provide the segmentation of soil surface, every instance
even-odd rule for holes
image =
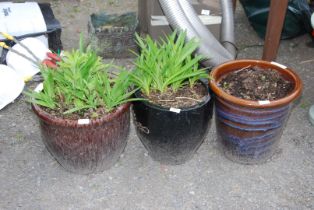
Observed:
[[[143,96],[146,98],[152,103],[159,105],[163,107],[184,108],[190,107],[194,106],[203,101],[205,101],[208,95],[208,90],[201,83],[197,83],[192,87],[194,88],[190,88],[189,85],[183,86],[182,88],[175,92],[170,88],[162,94],[159,92],[153,92],[148,96]]]
[[[234,72],[228,74],[219,82],[219,86],[226,92],[231,95],[244,99],[249,100],[276,100],[284,97],[288,95],[292,91],[293,87],[292,82],[285,79],[283,77],[279,72],[269,69],[263,69],[259,67],[255,66],[249,66]]]
[[[54,110],[53,110],[49,108],[40,106],[40,108],[47,112],[48,113],[59,118],[71,120],[86,119],[99,119],[110,113],[114,112],[114,110],[113,110],[110,112],[106,112],[105,108],[91,109],[85,110],[81,112],[76,112],[68,114],[62,114],[67,110],[60,110],[62,109]]]

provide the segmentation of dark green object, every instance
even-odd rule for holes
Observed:
[[[98,55],[102,56],[104,58],[122,58],[131,57],[134,55],[131,51],[137,52],[137,46],[135,42],[135,33],[138,25],[138,21],[135,13],[127,13],[119,15],[115,14],[111,14],[109,15],[103,12],[104,13],[93,14],[90,16],[90,20],[88,25],[88,29],[90,38],[90,44],[93,49],[97,51]]]
[[[310,18],[311,14],[311,10],[308,4],[307,0],[289,0],[288,7],[283,28],[281,38],[284,39],[292,38],[306,33],[311,31]],[[270,0],[239,0],[243,6],[245,12],[252,26],[257,33],[261,38],[264,38],[266,33],[267,20],[270,7]]]
[[[101,13],[99,14],[92,14],[91,17],[91,21],[93,25],[97,30],[102,30],[100,31],[106,30],[110,31],[119,29],[126,31],[133,30],[135,29],[137,25],[137,21],[135,13],[128,13],[120,15],[112,14],[114,15],[108,15],[105,13]]]

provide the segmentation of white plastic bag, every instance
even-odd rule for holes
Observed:
[[[34,2],[17,3],[7,2],[2,2],[0,5],[0,31],[6,32],[14,36],[19,36],[27,34],[32,34],[46,32],[47,28],[44,18],[38,3]],[[0,39],[5,39],[5,38],[0,35]]]
[[[14,101],[22,92],[24,88],[25,83],[24,82],[21,78],[14,70],[9,67],[5,65],[0,64],[0,110],[10,103]]]
[[[16,54],[16,53],[9,51],[7,54],[6,59],[7,65],[13,69],[24,81],[26,81],[39,72],[39,66],[35,64],[21,56]],[[36,38],[27,38],[23,40],[22,39],[21,43],[28,47],[36,56],[41,62],[47,57],[47,52],[51,52],[50,51],[41,41]],[[28,51],[21,46],[22,45],[17,44],[12,47],[12,48],[17,51],[21,53],[34,60],[35,60],[31,54],[27,52]]]

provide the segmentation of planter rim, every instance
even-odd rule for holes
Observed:
[[[254,59],[244,59],[240,60],[236,60],[227,62],[220,65],[216,67],[211,71],[210,75],[212,79],[209,82],[210,87],[214,93],[218,96],[231,103],[240,105],[245,107],[258,108],[269,108],[287,105],[288,104],[300,96],[303,88],[302,82],[299,76],[292,70],[283,65],[276,62],[272,62]],[[261,66],[265,68],[269,68],[277,71],[289,77],[294,83],[294,89],[286,97],[276,100],[268,101],[264,103],[260,101],[256,101],[243,99],[233,96],[225,92],[218,86],[218,82],[222,76],[228,73],[239,69],[249,65],[256,66]],[[236,65],[236,67],[232,66]]]
[[[39,106],[35,104],[31,104],[33,110],[38,117],[44,121],[50,124],[52,124],[65,127],[92,127],[100,125],[106,122],[108,122],[112,121],[129,109],[131,102],[126,103],[119,106],[110,113],[105,115],[100,118],[94,119],[81,119],[77,120],[65,119],[55,116],[45,111]],[[88,123],[79,123],[79,120],[89,120]]]
[[[192,110],[197,109],[205,105],[211,100],[211,96],[209,92],[205,100],[193,106],[184,108],[178,108],[180,109],[180,113],[183,112],[187,112]],[[169,109],[172,107],[165,107],[152,103],[147,100],[142,100],[144,101],[139,101],[139,102],[143,103],[147,106],[151,108],[153,108],[161,111],[170,112],[174,112]],[[136,91],[135,94],[134,94],[136,98],[144,98],[141,95],[142,92],[140,90]],[[201,82],[207,90],[208,92],[208,89],[204,83],[202,82]]]

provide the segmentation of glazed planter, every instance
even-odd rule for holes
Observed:
[[[139,101],[133,102],[134,123],[138,137],[148,151],[149,155],[155,160],[163,164],[168,164],[175,165],[182,164],[191,159],[204,140],[209,129],[213,111],[213,101],[209,94],[206,100],[195,106],[174,111],[151,103],[147,101]],[[141,97],[141,92],[138,92],[134,95],[139,98]]]
[[[32,108],[38,117],[39,119],[42,139],[46,147],[55,159],[67,170],[75,173],[84,174],[97,173],[109,168],[117,162],[127,143],[127,137],[129,132],[130,122],[130,102],[119,107],[111,113],[99,119],[91,120],[69,120],[58,118],[46,112],[37,105],[32,104]]]
[[[214,69],[211,73],[212,80],[210,82],[210,87],[216,96],[215,99],[215,104],[216,126],[218,139],[222,146],[225,156],[230,159],[237,162],[247,164],[255,164],[262,163],[270,159],[275,152],[290,112],[292,102],[300,96],[302,89],[302,83],[298,75],[290,69],[278,63],[258,60],[237,60],[222,64]],[[292,82],[293,86],[293,90],[285,97],[277,100],[269,101],[254,101],[241,99],[228,94],[221,89],[217,85],[224,75],[251,65],[269,69],[277,71],[286,79]]]

